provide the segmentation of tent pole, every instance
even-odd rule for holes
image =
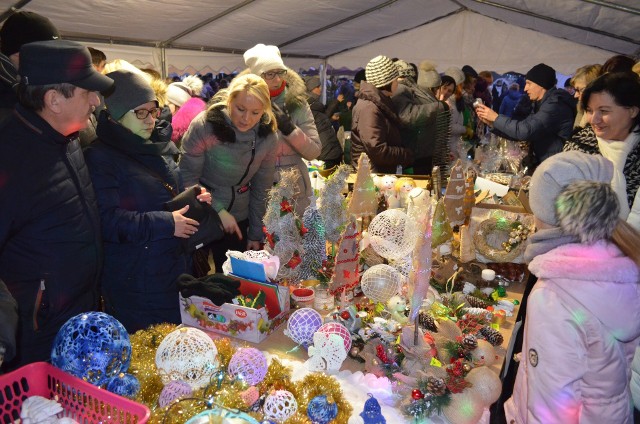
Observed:
[[[161,45],[160,48],[161,72],[162,79],[166,79],[168,74],[167,64],[166,55],[166,47],[163,45]]]

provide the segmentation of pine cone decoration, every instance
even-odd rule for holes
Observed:
[[[472,334],[468,334],[463,337],[462,344],[465,349],[470,350],[476,349],[478,345],[477,341],[477,338],[473,335]]]
[[[466,301],[471,307],[484,309],[491,305],[487,302],[477,297],[470,295],[464,295],[464,297]]]
[[[427,331],[434,332],[438,332],[434,317],[430,313],[420,311],[418,318],[418,323],[421,328]]]
[[[500,346],[504,341],[503,337],[499,332],[499,331],[495,329],[488,326],[480,328],[479,332],[491,345],[496,346]]]
[[[445,394],[447,389],[444,379],[440,378],[433,377],[429,377],[427,381],[427,391],[434,396],[441,396]]]

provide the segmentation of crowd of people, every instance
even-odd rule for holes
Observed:
[[[285,65],[277,46],[257,44],[243,54],[246,69],[214,90],[211,80],[194,76],[166,82],[154,69],[139,69],[121,59],[109,60],[103,52],[62,38],[50,19],[31,12],[13,12],[0,29],[0,351],[5,371],[49,358],[53,339],[64,322],[78,313],[101,309],[116,317],[130,333],[160,322],[180,323],[177,280],[180,275],[194,272],[194,257],[181,249],[181,242],[201,230],[198,221],[188,217],[189,206],[169,212],[165,205],[189,186],[201,186],[198,200],[218,212],[225,237],[202,248],[220,271],[228,250],[260,250],[264,242],[263,225],[268,190],[278,182],[281,170],[298,170],[298,192],[291,202],[300,216],[313,198],[306,160],[321,159],[327,169],[346,161],[355,167],[361,154],[368,154],[373,173],[430,174],[436,165],[446,179],[449,165],[490,132],[529,143],[529,155],[524,162],[532,176],[530,201],[538,229],[525,253],[533,277],[529,283],[528,316],[522,337],[522,359],[514,383],[503,390],[507,418],[516,423],[632,422],[631,381],[638,383],[633,400],[640,406],[640,376],[631,377],[632,354],[640,341],[639,239],[640,219],[640,65],[626,55],[577,69],[568,86],[558,89],[555,69],[544,63],[533,66],[520,81],[494,81],[490,71],[476,72],[471,66],[451,67],[440,73],[429,60],[416,64],[382,55],[371,59],[352,81],[342,80],[331,91],[318,76],[303,76]],[[351,132],[349,155],[337,129]]]

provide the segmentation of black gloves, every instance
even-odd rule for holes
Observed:
[[[272,103],[272,109],[275,115],[277,123],[278,128],[286,137],[290,134],[295,130],[296,126],[293,124],[289,115],[274,103]]]
[[[176,282],[177,287],[184,299],[194,295],[204,297],[209,299],[218,306],[231,302],[234,298],[240,294],[239,288],[240,282],[223,274],[216,273],[197,279],[188,274],[183,274],[179,276]]]

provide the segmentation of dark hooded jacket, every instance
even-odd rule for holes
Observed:
[[[322,145],[321,152],[317,158],[332,165],[339,163],[343,154],[342,148],[327,112],[327,107],[322,103],[320,97],[313,93],[308,93],[309,97],[308,101]]]
[[[95,196],[76,133],[68,138],[56,131],[36,113],[17,105],[14,114],[5,124],[0,134],[0,239],[0,276],[19,305],[18,355],[11,367],[35,361],[47,360],[50,356],[52,342],[60,327],[70,318],[80,313],[94,310],[98,305],[97,290],[102,258],[99,217]]]
[[[544,95],[540,102],[536,103],[534,107],[534,113],[519,121],[500,114],[493,123],[494,128],[512,139],[528,141],[533,152],[534,165],[557,153],[562,151],[564,143],[571,135],[576,111],[573,105],[573,98],[568,92],[562,89],[550,88]]]
[[[0,53],[0,127],[10,116],[18,100],[17,99],[16,88],[18,83],[17,78],[17,71],[8,57]]]
[[[179,171],[172,157],[179,152],[170,139],[170,126],[157,127],[149,140],[144,140],[113,120],[104,110],[99,117],[97,129],[98,139],[85,150],[85,155],[98,201],[104,240],[105,264],[102,279],[102,288],[106,310],[120,321],[130,333],[160,322],[181,323],[176,280],[179,275],[189,271],[190,261],[187,256],[179,253],[180,239],[174,236],[175,226],[172,213],[165,210],[165,203],[174,197],[165,183],[178,192],[184,190]]]
[[[378,89],[371,84],[363,81],[357,96],[359,100],[353,108],[353,122],[351,136],[351,143],[352,165],[357,168],[360,153],[366,153],[370,159],[372,172],[385,173],[396,173],[396,168],[399,164],[405,167],[410,166],[414,160],[414,151],[403,146],[400,131],[402,124],[394,111],[394,107],[391,98],[382,95]]]

